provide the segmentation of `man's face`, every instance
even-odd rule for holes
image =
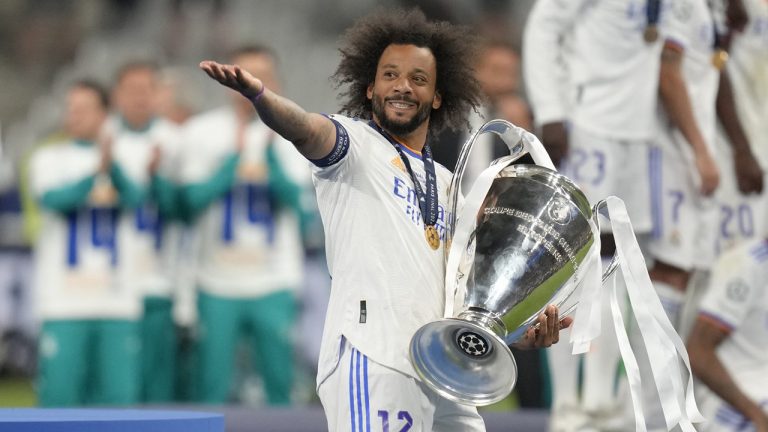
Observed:
[[[128,71],[122,76],[117,84],[114,95],[115,106],[120,115],[124,117],[129,124],[135,127],[142,127],[153,118],[156,112],[155,99],[158,83],[158,79],[155,71],[150,68],[137,68]]]
[[[392,44],[384,50],[379,60],[375,80],[367,89],[367,97],[371,100],[374,119],[387,131],[397,136],[408,135],[427,123],[432,109],[440,108],[442,98],[436,91],[436,80],[437,76],[436,61],[430,49],[411,45],[398,45]]]
[[[74,87],[69,92],[66,99],[66,106],[64,122],[64,126],[68,135],[74,139],[95,140],[106,117],[106,107],[103,106],[98,93],[91,89],[84,87]]]
[[[508,48],[500,46],[493,46],[485,49],[482,54],[478,65],[476,69],[476,77],[481,84],[483,91],[490,99],[494,100],[505,95],[517,92],[519,87],[519,60],[517,54]]]

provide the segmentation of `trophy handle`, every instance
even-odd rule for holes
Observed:
[[[609,215],[607,200],[603,199],[598,202],[593,208],[592,222],[594,223],[598,234],[600,233],[600,228],[599,215],[601,215],[610,221],[610,213]],[[619,260],[618,253],[614,252],[612,259],[603,273],[602,278],[602,282],[604,282],[616,271],[619,266]]]
[[[505,120],[496,119],[487,122],[467,140],[460,151],[455,170],[449,189],[449,209],[447,239],[452,239],[455,231],[455,222],[457,215],[459,196],[462,196],[461,186],[466,168],[467,161],[477,139],[487,133],[493,133],[500,137],[510,150],[510,156],[504,157],[493,162],[508,165],[526,154],[530,154],[536,164],[557,171],[542,144],[535,135]]]
[[[599,235],[600,231],[600,227],[599,216],[601,215],[610,221],[610,216],[608,210],[607,200],[603,199],[593,206],[592,210],[593,210],[591,221],[595,228],[595,232]],[[619,268],[619,261],[618,252],[614,252],[613,256],[607,267],[603,272],[601,278],[601,282],[604,284],[608,278],[612,276],[615,271]],[[566,309],[560,312],[560,316],[563,317],[571,316],[575,311],[578,305],[579,304],[572,304]]]

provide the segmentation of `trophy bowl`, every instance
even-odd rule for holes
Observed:
[[[448,318],[426,324],[414,334],[410,347],[411,362],[423,382],[447,399],[468,405],[487,405],[501,400],[511,392],[516,382],[517,367],[509,346],[519,340],[549,304],[554,304],[567,314],[575,303],[573,294],[580,282],[580,273],[597,234],[596,215],[584,194],[572,181],[555,171],[547,156],[541,165],[513,164],[522,154],[530,153],[538,164],[544,149],[534,136],[506,122],[496,120],[488,123],[464,146],[451,187],[453,223],[449,229],[446,274],[446,296],[453,299],[453,308],[447,306]],[[494,132],[505,140],[513,154],[496,161],[484,172],[486,184],[477,188],[483,179],[477,179],[458,216],[456,202],[464,164],[472,144],[480,133]]]

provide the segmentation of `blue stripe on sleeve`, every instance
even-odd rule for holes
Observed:
[[[336,140],[332,151],[326,156],[320,159],[310,159],[310,162],[317,166],[322,168],[331,166],[339,162],[345,157],[349,149],[350,141],[348,133],[344,127],[339,122],[332,118],[328,117],[334,123],[336,130]]]
[[[355,349],[356,361],[356,383],[357,387],[356,391],[357,397],[357,408],[358,422],[361,432],[362,430],[363,423],[362,416],[362,403],[361,399],[360,378],[360,352]]]
[[[350,354],[349,375],[349,399],[350,407],[351,431],[356,431],[355,424],[354,398],[354,385],[353,381],[354,377],[354,369],[353,365],[354,357],[354,348]]]
[[[370,432],[371,428],[370,427],[370,402],[369,398],[368,375],[368,360],[367,356],[363,355],[364,367],[364,392],[365,396],[366,418],[366,432]]]

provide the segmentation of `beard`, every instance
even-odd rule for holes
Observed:
[[[396,136],[403,136],[411,133],[428,120],[431,110],[431,105],[423,105],[412,99],[404,96],[396,96],[384,99],[374,94],[372,98],[372,111],[383,129]],[[403,101],[417,104],[418,108],[416,112],[411,119],[392,119],[387,116],[384,104],[389,101]]]

